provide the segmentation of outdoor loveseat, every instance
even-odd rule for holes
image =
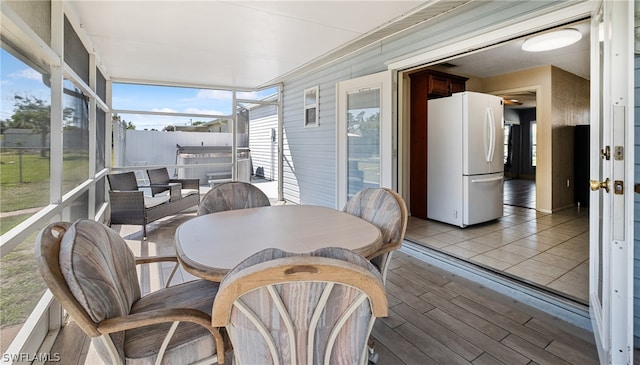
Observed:
[[[146,225],[159,219],[176,214],[188,208],[200,205],[199,179],[170,179],[167,170],[163,168],[159,169],[146,170],[150,182],[150,186],[138,186],[134,171],[107,175],[110,187],[109,195],[111,212],[110,217],[110,224],[143,225],[143,237],[147,238]],[[142,188],[148,188],[150,195],[146,195]]]

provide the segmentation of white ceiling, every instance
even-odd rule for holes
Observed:
[[[510,41],[472,54],[454,58],[441,65],[433,67],[454,74],[482,78],[486,78],[529,69],[545,65],[552,65],[586,79],[590,79],[590,20],[586,20],[565,25],[558,28],[572,28],[581,32],[582,38],[579,42],[567,47],[550,51],[533,53],[522,51],[521,47],[526,37]],[[519,103],[507,106],[515,109],[536,107],[536,93],[530,89],[522,92],[499,95],[508,100],[515,100]]]
[[[448,69],[457,74],[485,78],[501,75],[506,73],[524,70],[546,65],[553,65],[589,80],[590,38],[590,21],[586,20],[581,22],[565,25],[558,28],[572,28],[578,30],[582,35],[582,39],[573,45],[555,50],[542,52],[528,52],[522,51],[521,47],[526,37],[510,41],[476,53],[450,60],[449,63],[456,66]]]
[[[421,16],[420,9],[429,8],[432,16],[468,1],[361,1],[135,1],[103,0],[99,1],[76,1],[67,3],[102,63],[103,68],[113,80],[161,82],[198,85],[227,86],[252,88],[267,85],[274,80],[342,49],[349,44],[353,44],[393,24],[404,20],[403,27],[408,27],[406,19],[413,14],[414,18]],[[583,32],[583,39],[580,43],[561,50],[533,54],[520,51],[522,40],[517,40],[450,61],[456,65],[450,72],[481,77],[486,77],[551,64],[586,78],[589,78],[589,28],[588,25],[571,25]]]
[[[261,86],[376,29],[427,2],[421,1],[165,1],[77,1],[69,3],[108,74],[115,79],[155,80],[206,85],[250,87]]]

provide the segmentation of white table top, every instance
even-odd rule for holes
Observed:
[[[175,234],[177,255],[184,268],[193,275],[213,281],[220,281],[229,270],[251,255],[266,248],[274,247],[290,252],[303,253],[326,247],[343,247],[366,256],[375,253],[382,244],[380,230],[372,224],[358,217],[333,209],[319,206],[303,205],[283,205],[275,206],[226,211],[196,217],[180,225]]]

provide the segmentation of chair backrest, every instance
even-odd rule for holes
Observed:
[[[371,260],[381,271],[386,279],[386,265],[388,262],[390,252],[401,247],[406,230],[408,218],[408,211],[405,203],[401,196],[392,190],[385,188],[366,188],[361,190],[351,199],[346,204],[343,211],[361,218],[368,221],[376,226],[381,230],[383,241],[383,245],[379,251],[372,255]]]
[[[129,314],[132,304],[141,297],[135,265],[134,256],[124,240],[114,231],[100,223],[85,219],[74,223],[60,222],[51,224],[41,231],[38,236],[35,251],[37,265],[44,280],[55,297],[86,334],[91,337],[102,336],[97,328],[98,324],[106,319]],[[124,357],[124,332],[110,334],[111,338],[120,356]],[[98,348],[102,354],[106,349]],[[102,347],[103,343],[97,342],[98,346]]]
[[[113,174],[108,174],[107,176],[111,190],[116,191],[134,191],[138,190],[137,180],[134,172],[127,172],[123,173]]]
[[[405,202],[397,193],[389,189],[383,188],[366,188],[361,190],[351,199],[346,204],[343,210],[345,212],[359,217],[377,226],[382,231],[383,241],[383,245],[401,245],[406,229],[408,214]]]
[[[265,193],[255,186],[250,183],[235,181],[221,184],[215,186],[208,191],[203,198],[198,210],[197,215],[203,215],[223,211],[267,206],[271,205],[269,200]]]
[[[152,195],[160,193],[164,191],[168,190],[168,186],[170,179],[169,174],[166,168],[158,168],[156,169],[150,169],[146,170],[149,179],[150,185],[167,185],[163,187],[151,187]]]
[[[325,248],[306,254],[295,254],[276,249],[266,249],[245,260],[227,274],[222,282],[213,306],[212,321],[213,326],[225,326],[234,346],[234,364],[367,364],[367,341],[376,317],[387,316],[388,304],[379,272],[365,258],[348,250],[340,248]]]

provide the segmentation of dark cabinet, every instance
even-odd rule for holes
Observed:
[[[467,78],[431,70],[424,70],[409,75],[411,84],[410,91],[411,95],[410,112],[410,141],[409,152],[410,168],[409,187],[410,191],[409,196],[410,211],[412,216],[427,219],[427,108],[429,99],[449,96],[453,93],[465,91],[465,83]]]
[[[583,207],[588,207],[589,205],[590,188],[589,183],[590,155],[590,125],[579,125],[575,127],[574,134],[574,200],[576,205]]]
[[[467,78],[434,71],[427,71],[426,75],[428,86],[428,97],[433,98],[450,96],[453,93],[464,91]]]

